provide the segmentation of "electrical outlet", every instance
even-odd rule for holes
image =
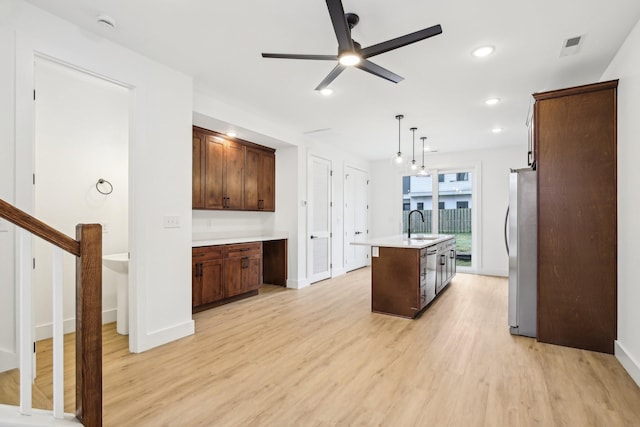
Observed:
[[[164,228],[180,228],[180,217],[178,216],[164,216]]]

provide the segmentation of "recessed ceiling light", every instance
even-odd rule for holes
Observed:
[[[225,134],[228,136],[234,138],[237,136],[237,133],[232,131],[230,131]]]
[[[503,129],[499,127],[496,127],[492,129],[492,132],[496,134],[502,133]]]
[[[112,29],[116,27],[116,25],[115,20],[111,17],[107,15],[101,14],[102,15],[98,15],[96,19],[98,24],[106,28]]]
[[[488,46],[483,46],[476,49],[472,51],[472,55],[476,57],[484,57],[489,55],[494,52],[495,49],[494,46],[486,45]]]
[[[500,98],[490,98],[485,101],[485,104],[491,106],[498,104],[501,100]]]
[[[330,96],[333,92],[334,91],[330,88],[324,88],[319,91],[322,95],[326,96]]]

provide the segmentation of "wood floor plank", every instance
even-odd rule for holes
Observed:
[[[126,337],[116,334],[114,324],[104,326],[103,348],[104,370],[104,426],[488,426],[640,426],[640,390],[613,356],[538,343],[533,339],[510,335],[507,323],[507,281],[503,278],[458,274],[448,289],[415,321],[370,312],[370,269],[363,269],[295,291],[268,285],[255,297],[195,314],[196,334],[141,354],[129,354]],[[38,377],[34,386],[39,407],[51,407],[51,341],[38,342]],[[67,353],[65,394],[67,411],[74,409],[73,335],[68,335],[64,346]],[[17,401],[17,371],[0,374],[0,404]]]

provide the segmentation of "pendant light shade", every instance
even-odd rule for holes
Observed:
[[[426,175],[425,164],[424,160],[425,144],[426,137],[422,137],[420,138],[422,141],[422,164],[420,172],[421,175]]]
[[[397,164],[401,164],[403,160],[402,158],[401,145],[400,147],[401,141],[400,137],[401,129],[401,124],[400,126],[401,120],[405,117],[401,114],[400,114],[395,117],[398,121],[398,151],[395,160]]]
[[[409,128],[413,135],[412,140],[413,140],[412,147],[413,151],[411,165],[411,170],[416,170],[417,168],[417,166],[415,158],[415,131],[418,129],[415,127]]]

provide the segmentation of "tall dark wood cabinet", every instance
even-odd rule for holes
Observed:
[[[534,94],[534,140],[538,179],[538,266],[537,337],[538,341],[613,354],[617,325],[617,267],[616,102],[617,80],[567,89]]]

